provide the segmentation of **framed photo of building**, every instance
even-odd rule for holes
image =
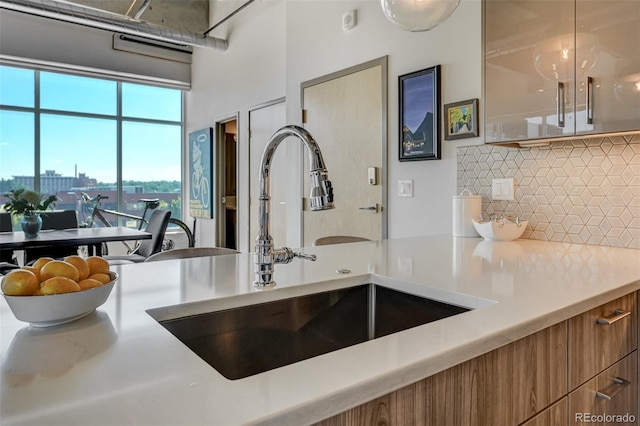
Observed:
[[[475,137],[479,137],[478,122],[478,99],[472,99],[444,105],[445,129],[445,140],[451,140]]]
[[[399,136],[399,161],[430,160],[441,159],[440,126],[439,108],[440,104],[440,64],[426,69],[399,76],[399,125],[400,129]]]

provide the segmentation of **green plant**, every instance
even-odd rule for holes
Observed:
[[[17,188],[19,189],[14,189],[4,195],[7,200],[3,206],[3,209],[8,212],[15,214],[30,215],[37,211],[45,211],[50,205],[54,206],[57,199],[55,195],[50,196],[44,200],[41,194],[32,190],[28,190],[24,188]]]

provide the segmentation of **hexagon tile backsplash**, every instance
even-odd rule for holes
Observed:
[[[522,238],[634,248],[640,249],[640,133],[630,135],[558,141],[546,147],[514,148],[485,145],[461,147],[457,148],[457,193],[462,192],[466,188],[483,197],[483,215],[514,214],[530,223]],[[491,196],[491,184],[493,178],[515,178],[515,201],[492,201]]]

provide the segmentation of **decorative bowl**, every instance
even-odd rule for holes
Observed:
[[[521,237],[527,227],[528,221],[524,221],[514,222],[507,219],[494,220],[483,222],[478,222],[472,219],[474,227],[478,233],[485,239],[495,241],[512,241]]]
[[[6,300],[14,315],[18,320],[29,323],[35,327],[49,327],[64,324],[81,318],[91,313],[106,301],[118,279],[118,275],[114,272],[109,272],[112,280],[108,283],[101,286],[77,292],[42,296],[14,296],[4,295]]]

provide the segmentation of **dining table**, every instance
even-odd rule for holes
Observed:
[[[144,240],[152,238],[152,234],[148,232],[132,228],[122,227],[104,227],[102,228],[73,228],[62,230],[41,230],[36,237],[26,237],[23,231],[7,232],[0,232],[0,249],[24,250],[28,248],[39,247],[80,246],[85,245],[89,247],[89,255],[93,255],[102,256],[102,243],[111,242]]]

